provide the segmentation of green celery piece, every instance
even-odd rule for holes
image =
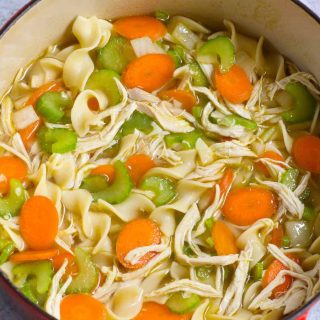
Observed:
[[[231,127],[235,125],[239,125],[244,127],[249,130],[254,131],[258,129],[257,123],[253,121],[234,114],[233,114],[217,120],[217,123],[224,126]]]
[[[215,245],[214,242],[213,238],[210,236],[211,237],[207,237],[206,242],[209,246],[210,248],[214,248]]]
[[[292,191],[293,191],[296,189],[297,185],[297,179],[299,175],[299,170],[294,168],[291,168],[287,170],[282,174],[280,182],[286,186]]]
[[[125,136],[133,133],[136,128],[140,131],[145,132],[143,133],[148,134],[153,131],[153,127],[152,125],[153,119],[146,114],[138,111],[134,111],[130,118],[123,124],[122,129],[122,136]]]
[[[20,292],[29,300],[33,303],[37,305],[39,304],[39,302],[33,291],[29,281],[26,281],[23,285],[23,286],[19,288]]]
[[[71,283],[67,289],[67,294],[76,293],[89,293],[93,291],[97,285],[99,280],[99,273],[97,268],[93,262],[92,263],[91,255],[83,250],[82,248],[78,247],[75,250],[75,258],[79,271],[77,275],[73,279]]]
[[[102,191],[108,187],[108,179],[106,176],[102,175],[91,175],[83,179],[82,183],[80,188],[88,190],[91,193]]]
[[[176,45],[178,46],[174,46],[171,50],[170,48],[167,53],[171,56],[175,63],[176,67],[177,68],[181,67],[184,64],[185,60],[185,53],[184,49],[180,46]]]
[[[180,144],[183,148],[184,150],[193,149],[195,148],[195,145],[198,139],[202,137],[203,135],[200,131],[196,130],[193,131],[185,133],[171,133],[167,135],[164,137],[167,147],[169,148],[176,144]]]
[[[198,60],[200,61],[213,63],[218,62],[218,56],[220,60],[220,69],[222,73],[228,72],[235,62],[235,49],[233,44],[229,38],[225,36],[217,36],[216,38],[208,40],[205,44],[202,45],[198,51]]]
[[[47,260],[43,261],[29,262],[19,264],[15,266],[12,270],[13,278],[13,282],[19,286],[23,285],[27,280],[34,278],[36,279],[36,284],[35,288],[38,294],[42,294],[46,293],[50,286],[52,280],[53,274],[53,267],[51,262]]]
[[[1,249],[0,260],[0,265],[1,265],[7,261],[10,255],[14,252],[15,248],[15,246],[13,242],[11,240],[5,247]]]
[[[120,80],[120,78],[119,74],[112,70],[104,69],[102,70],[96,71],[92,73],[86,84],[86,89],[96,90],[100,90],[104,92],[106,95],[108,99],[109,106],[115,105],[119,103],[121,101],[122,97],[119,91],[115,78]]]
[[[189,245],[190,244],[185,243],[183,247],[183,253],[189,257],[196,257],[195,253],[193,251]]]
[[[309,186],[308,185],[305,189],[298,197],[300,200],[300,201],[304,202],[309,198],[311,194],[311,190]]]
[[[115,179],[113,183],[102,191],[99,191],[92,194],[95,200],[101,199],[112,204],[120,203],[126,199],[129,195],[133,186],[133,184],[127,169],[123,162],[117,160],[114,165],[115,169]]]
[[[288,236],[284,236],[282,239],[282,244],[280,245],[284,248],[289,248],[291,243],[291,241],[289,237]]]
[[[308,221],[313,221],[316,217],[316,210],[315,212],[314,208],[309,207],[305,206],[304,209],[304,210],[303,214],[302,219]]]
[[[10,189],[8,194],[0,199],[0,217],[4,218],[16,216],[18,215],[20,210],[26,199],[25,192],[25,190],[20,180],[14,179],[10,179]]]
[[[53,123],[57,123],[63,118],[65,114],[64,110],[72,106],[72,101],[70,97],[64,92],[46,92],[37,100],[35,109],[37,113],[38,113],[47,121]]]
[[[176,187],[174,183],[170,180],[168,178],[164,178],[156,176],[149,176],[144,179],[140,186],[141,190],[148,190],[152,191],[155,195],[153,199],[153,201],[156,206],[160,206],[165,204],[169,202],[176,197]]]
[[[213,271],[213,267],[211,266],[201,266],[196,268],[196,274],[198,279],[204,281],[208,279],[212,273]]]
[[[315,112],[316,105],[316,101],[305,86],[300,83],[296,82],[290,82],[285,86],[285,91],[291,95],[294,100],[294,105],[293,109],[282,113],[282,117],[285,122],[293,124],[294,123],[298,123],[307,121],[312,120]]]
[[[197,61],[192,61],[194,62],[189,63],[189,67],[191,72],[192,78],[192,83],[194,86],[205,87],[209,86],[209,83],[206,76],[205,75]]]
[[[48,153],[59,153],[61,154],[74,151],[76,147],[77,140],[77,136],[75,132],[67,129],[61,128],[57,128],[51,129],[43,127],[39,130],[38,134],[38,138],[40,146],[42,150]]]
[[[199,105],[195,105],[197,106],[192,107],[192,114],[199,122],[200,118],[201,120],[202,114],[204,107]]]
[[[168,12],[161,10],[156,10],[154,16],[155,14],[155,18],[163,22],[168,22],[170,18],[170,14]]]
[[[186,297],[184,297],[182,292],[176,292],[171,295],[167,301],[166,304],[170,311],[174,313],[180,314],[184,314],[192,312],[200,303],[201,302],[201,298],[197,295],[192,293]]]
[[[100,69],[107,69],[112,70],[117,73],[121,74],[127,65],[129,63],[135,58],[135,54],[133,49],[129,40],[121,36],[112,36],[108,43],[102,48],[98,50],[97,57],[97,64]]]
[[[212,229],[214,224],[214,218],[212,217],[205,220],[205,225],[207,229],[207,230],[211,232]]]
[[[259,262],[254,266],[253,273],[253,277],[254,281],[260,281],[258,280],[262,279],[263,272],[264,268],[264,266],[263,262]]]

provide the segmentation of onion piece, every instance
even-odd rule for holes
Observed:
[[[182,45],[186,48],[190,50],[192,50],[200,39],[198,36],[182,23],[178,23],[172,32],[172,36]]]
[[[308,247],[312,241],[313,227],[312,223],[308,221],[289,221],[285,222],[285,228],[286,234],[290,239],[290,245],[293,247]]]
[[[137,38],[130,41],[136,56],[139,57],[143,56],[147,54],[156,54],[160,53],[161,54],[165,53],[163,49],[155,43],[148,37],[144,37],[140,38]]]
[[[25,107],[13,113],[13,122],[17,130],[21,130],[25,128],[31,124],[39,120],[39,118],[33,107],[31,105],[26,107]]]

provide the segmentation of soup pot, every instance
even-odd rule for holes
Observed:
[[[79,15],[111,19],[121,16],[144,14],[149,14],[158,9],[165,10],[173,15],[177,14],[187,16],[203,23],[214,30],[222,26],[223,19],[232,20],[242,32],[255,37],[262,35],[271,42],[276,49],[293,61],[302,69],[312,73],[320,80],[320,61],[319,57],[320,45],[320,18],[300,2],[291,0],[156,0],[53,0],[34,0],[29,3],[7,22],[0,32],[0,97],[4,94],[19,68],[23,67],[42,53],[49,45],[66,40],[71,36],[70,27],[75,17]],[[48,315],[30,302],[0,273],[0,289],[7,298],[9,304],[21,314],[21,319],[54,319]],[[311,319],[320,319],[320,293],[302,308],[284,318],[298,320]]]

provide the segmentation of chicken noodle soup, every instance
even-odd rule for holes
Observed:
[[[0,268],[29,300],[56,318],[64,320],[87,319],[185,320],[216,319],[279,319],[305,304],[320,291],[320,192],[319,85],[313,75],[299,70],[293,63],[271,49],[262,36],[258,40],[240,34],[232,22],[224,20],[225,29],[213,31],[186,17],[173,16],[159,10],[154,16],[125,17],[112,22],[92,17],[77,17],[73,24],[74,43],[68,46],[56,45],[49,47],[41,57],[19,72],[1,103],[0,212]]]

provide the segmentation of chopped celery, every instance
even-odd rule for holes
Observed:
[[[300,83],[296,82],[291,82],[286,85],[285,90],[288,93],[293,97],[294,101],[294,109],[287,111],[282,114],[283,119],[288,123],[296,123],[308,121],[312,119],[314,115],[316,106],[316,101],[305,86]]]
[[[245,127],[246,129],[254,131],[258,129],[257,123],[253,121],[234,114],[233,114],[217,120],[217,123],[224,126],[231,127],[235,125],[239,125]]]
[[[284,248],[289,248],[291,243],[290,238],[288,236],[284,236],[282,239],[281,247],[282,246]]]
[[[70,97],[64,92],[45,92],[37,101],[35,110],[47,121],[53,123],[57,123],[63,118],[65,114],[64,109],[72,107],[72,101]]]
[[[176,68],[181,67],[184,63],[185,57],[185,53],[183,48],[179,46],[175,46],[175,47],[169,50],[168,51],[167,53],[171,56],[175,63],[176,67]]]
[[[166,304],[168,306],[169,310],[175,313],[180,314],[190,313],[191,312],[200,304],[201,300],[199,296],[195,294],[191,294],[180,292],[176,292],[171,295],[167,301]]]
[[[214,218],[212,217],[205,220],[205,225],[207,229],[207,230],[211,232],[212,229],[214,224]]]
[[[39,302],[34,292],[33,291],[29,281],[26,281],[23,285],[23,286],[19,288],[19,289],[25,297],[33,303],[38,305],[39,303]]]
[[[309,221],[313,221],[316,217],[316,212],[314,208],[309,207],[305,206],[304,208],[303,217],[302,215],[303,220]]]
[[[196,274],[198,279],[204,281],[208,279],[212,273],[213,271],[213,267],[211,266],[201,266],[196,268]]]
[[[311,191],[310,187],[307,186],[305,189],[298,197],[300,200],[300,201],[304,202],[305,201],[310,197],[311,193]]]
[[[195,106],[192,109],[192,115],[198,120],[200,120],[202,116],[202,114],[204,107],[199,105]]]
[[[190,244],[185,243],[183,247],[183,253],[189,257],[196,257],[195,253],[193,251],[189,245]]]
[[[156,206],[160,206],[165,204],[171,201],[176,195],[176,189],[175,185],[172,181],[167,178],[164,178],[156,176],[149,176],[144,179],[140,186],[141,190],[148,190],[152,191],[155,195],[153,199],[153,201]]]
[[[122,136],[125,136],[134,132],[135,129],[139,129],[138,130],[143,132],[148,135],[153,130],[153,126],[152,125],[153,119],[146,114],[138,111],[134,111],[134,112],[128,120],[123,124],[122,129]]]
[[[235,50],[234,46],[229,38],[225,36],[217,36],[216,38],[208,40],[205,44],[202,45],[198,51],[198,61],[205,63],[218,63],[218,56],[220,60],[220,69],[222,73],[228,72],[235,62]]]
[[[76,147],[77,140],[77,136],[75,132],[67,129],[61,128],[56,128],[52,129],[46,128],[41,128],[38,134],[38,138],[41,149],[49,153],[59,153],[61,154],[74,151]]]
[[[12,271],[13,277],[13,282],[19,286],[22,286],[27,280],[35,278],[36,282],[35,288],[38,294],[42,294],[46,293],[50,286],[52,280],[53,274],[53,270],[52,263],[46,260],[44,261],[28,262],[19,264],[13,267]]]
[[[99,90],[103,91],[106,95],[108,99],[109,106],[115,105],[119,103],[120,102],[122,98],[120,93],[116,82],[115,79],[119,79],[120,81],[120,77],[119,74],[112,70],[105,69],[97,71],[93,72],[87,82],[86,87],[88,89],[95,90]]]
[[[0,259],[0,265],[1,265],[7,261],[10,255],[14,252],[15,248],[15,246],[13,242],[9,240],[6,240],[0,239],[0,252],[1,250]]]
[[[192,84],[195,86],[203,86],[207,87],[209,84],[208,80],[207,80],[206,76],[202,70],[198,62],[194,61],[194,62],[189,63],[189,67],[191,72],[192,78]]]
[[[297,179],[299,175],[299,170],[294,168],[291,168],[287,170],[282,174],[280,182],[286,186],[292,191],[293,191],[296,189],[297,185]]]
[[[199,130],[195,130],[190,132],[184,133],[171,133],[167,135],[164,137],[167,147],[170,148],[175,145],[177,144],[181,146],[182,148],[186,150],[190,149],[194,149],[197,141],[201,136],[202,138],[202,134]]]
[[[83,179],[83,181],[80,188],[88,190],[91,193],[102,191],[108,187],[108,179],[106,176],[102,175],[91,175]]]
[[[99,279],[99,273],[97,268],[92,261],[90,254],[86,252],[78,246],[75,250],[75,258],[79,271],[77,275],[73,279],[67,290],[67,294],[74,293],[88,293],[93,291],[96,287],[98,283]]]
[[[92,194],[95,200],[101,199],[112,204],[120,203],[126,199],[129,195],[131,191],[133,184],[127,169],[123,162],[117,160],[114,165],[115,169],[115,177],[114,182],[103,190],[96,192]]]
[[[181,45],[189,50],[192,50],[196,45],[199,40],[199,37],[191,30],[188,27],[181,23],[177,23],[173,28],[169,25],[169,29],[172,29],[172,37]]]
[[[119,36],[112,36],[106,46],[98,50],[97,59],[97,64],[100,69],[109,69],[114,71],[119,74],[121,74],[129,62],[131,62],[135,57],[135,55],[132,47],[130,41],[123,37]]]
[[[208,244],[210,248],[214,248],[214,241],[212,237],[208,237],[206,240],[207,245]]]
[[[18,215],[20,210],[26,199],[25,192],[25,190],[20,180],[15,179],[11,179],[10,182],[10,189],[8,194],[0,199],[0,217],[5,218],[7,218],[12,217]]]
[[[155,11],[155,18],[163,22],[168,22],[170,18],[170,16],[168,12],[160,10],[156,10],[158,11]]]
[[[258,262],[254,267],[252,273],[253,271],[253,277],[254,281],[258,281],[262,279],[263,272],[264,268],[264,266],[263,262]]]

